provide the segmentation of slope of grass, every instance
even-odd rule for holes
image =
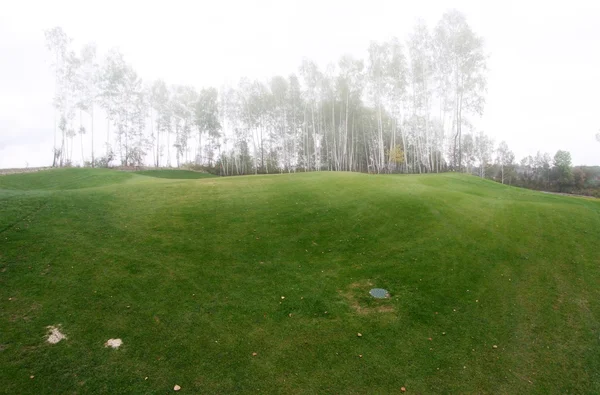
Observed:
[[[217,177],[211,174],[193,171],[185,170],[146,170],[134,172],[136,174],[142,175],[159,178],[176,179],[193,179],[210,178]]]
[[[78,189],[102,186],[128,181],[133,175],[129,173],[106,169],[86,169],[68,168],[66,169],[56,169],[30,173],[5,175],[0,177],[0,190],[4,189],[13,190],[65,190]]]
[[[40,193],[14,192],[0,194],[0,219],[7,213],[14,220],[0,230],[0,386],[7,393],[166,393],[177,383],[188,393],[397,393],[402,386],[415,393],[600,393],[600,248],[600,202],[538,193],[459,175],[379,176],[345,173],[319,173],[170,181],[148,179],[87,189],[84,174],[113,177],[94,169],[71,173],[73,190]],[[59,325],[68,338],[53,346],[45,342],[46,325]],[[392,298],[376,301],[367,295],[371,287],[386,287]],[[123,338],[123,346],[118,351],[102,347],[107,338]]]

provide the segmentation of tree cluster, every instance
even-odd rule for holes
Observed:
[[[160,80],[145,84],[119,51],[113,49],[99,62],[94,45],[86,45],[78,55],[70,49],[71,41],[59,27],[46,32],[48,46],[53,54],[56,81],[54,166],[72,164],[75,139],[79,134],[81,145],[81,163],[96,166],[122,165],[129,166],[151,163],[155,166],[177,166],[193,164],[224,175],[324,170],[382,173],[399,172],[414,173],[467,170],[474,165],[468,150],[477,146],[474,160],[485,165],[490,159],[484,134],[469,138],[470,116],[481,114],[485,103],[486,61],[482,39],[472,31],[463,14],[453,10],[446,13],[432,30],[420,21],[405,42],[395,38],[385,42],[371,42],[365,60],[347,55],[323,69],[310,60],[303,60],[297,74],[273,77],[265,81],[243,79],[235,86],[197,90],[193,86],[169,85]],[[106,118],[106,138],[101,157],[93,143],[95,108]],[[91,150],[84,150],[84,134],[91,134]]]
[[[421,173],[447,171],[462,171],[508,184],[553,191],[600,194],[600,169],[596,167],[572,167],[570,153],[560,150],[553,156],[539,152],[516,163],[514,154],[503,140],[497,147],[484,132],[474,132],[469,117],[482,114],[485,102],[486,60],[482,39],[473,32],[461,12],[453,10],[446,13],[432,30],[419,21],[404,43],[395,37],[385,42],[371,42],[365,60],[346,55],[324,69],[308,59],[303,61],[297,73],[260,80],[241,79],[236,86],[208,87],[200,90],[188,85],[169,85],[162,80],[144,83],[118,50],[112,49],[99,61],[95,44],[86,44],[78,54],[71,47],[71,39],[58,27],[45,32],[47,44],[52,53],[56,84],[53,104],[55,109],[53,166],[72,166],[77,135],[80,141],[80,164],[91,166],[190,166],[223,175],[232,175],[323,170],[380,173]],[[104,146],[99,151],[94,145],[94,115],[99,112],[106,120]],[[91,145],[84,149],[84,137],[89,131]]]
[[[553,157],[548,153],[537,152],[535,156],[529,155],[516,162],[515,156],[504,140],[495,146],[494,141],[483,133],[479,133],[475,136],[466,133],[462,152],[465,156],[466,172],[496,181],[505,184],[540,190],[557,192],[582,194],[600,197],[600,166],[573,166],[571,156],[568,151],[558,150]]]

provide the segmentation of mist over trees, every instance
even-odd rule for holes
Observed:
[[[463,148],[465,129],[470,129],[469,116],[482,114],[484,104],[486,59],[482,38],[473,32],[461,12],[453,10],[447,12],[435,27],[431,28],[419,21],[405,42],[395,37],[386,42],[371,42],[366,60],[346,55],[323,69],[308,59],[304,60],[296,73],[285,76],[275,76],[265,81],[242,79],[236,86],[206,87],[199,91],[193,86],[171,85],[161,80],[144,83],[121,53],[115,48],[99,59],[94,44],[85,45],[79,53],[71,48],[71,40],[60,27],[45,31],[47,45],[52,54],[55,77],[55,94],[54,167],[77,164],[95,166],[133,166],[151,163],[155,166],[177,166],[193,164],[215,169],[222,175],[328,170],[386,173],[394,172],[417,173],[464,169]],[[100,112],[105,120],[105,143],[100,147],[94,145],[94,118]],[[80,153],[75,152],[76,136],[80,141]],[[84,148],[84,140],[92,143]]]
[[[53,104],[55,110],[53,166],[81,165],[98,167],[119,166],[191,167],[221,175],[234,175],[327,170],[378,173],[425,173],[451,171],[467,172],[508,184],[563,191],[583,188],[582,178],[596,180],[595,174],[574,175],[569,154],[559,150],[554,157],[541,153],[518,161],[504,140],[498,144],[481,131],[475,131],[470,120],[483,114],[485,105],[487,58],[482,37],[473,32],[463,14],[450,9],[433,28],[419,20],[405,40],[394,38],[384,42],[370,42],[365,60],[346,55],[324,68],[305,58],[296,73],[259,80],[242,79],[234,86],[204,87],[199,90],[191,85],[171,85],[162,80],[144,82],[118,49],[98,57],[95,44],[86,44],[79,52],[71,48],[72,41],[59,26],[45,32],[47,47],[52,53],[55,88]],[[98,117],[103,118],[104,143],[94,147],[95,122]]]

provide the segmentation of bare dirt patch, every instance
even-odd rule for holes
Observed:
[[[64,334],[60,332],[59,327],[61,326],[57,325],[59,326],[48,326],[47,329],[48,329],[47,342],[51,344],[55,344],[59,342],[64,339],[68,339],[67,338]]]
[[[383,299],[374,299],[369,294],[369,290],[373,288],[373,283],[369,280],[362,280],[349,285],[346,290],[339,290],[340,294],[347,302],[349,306],[359,314],[364,315],[382,313],[394,313],[395,309],[389,298]]]
[[[110,347],[114,349],[118,349],[122,344],[122,340],[118,338],[116,339],[110,339],[105,342],[104,347]]]

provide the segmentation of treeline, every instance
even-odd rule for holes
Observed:
[[[587,195],[600,197],[600,166],[573,166],[570,151],[558,150],[553,157],[548,153],[537,152],[535,156],[528,155],[517,162],[514,154],[504,141],[495,146],[492,139],[481,133],[475,136],[468,134],[464,135],[463,154],[465,158],[466,172],[490,179],[505,184],[546,191]]]
[[[483,132],[474,133],[468,117],[482,115],[485,102],[486,68],[483,40],[473,32],[461,12],[453,10],[444,14],[433,30],[419,21],[405,41],[395,38],[383,43],[371,42],[366,60],[346,55],[323,70],[311,60],[303,60],[297,74],[273,77],[265,81],[243,79],[235,86],[208,87],[198,90],[190,85],[170,85],[161,80],[145,83],[115,48],[99,60],[94,43],[85,45],[78,54],[71,47],[71,40],[59,27],[46,31],[47,44],[53,55],[56,87],[53,103],[56,111],[53,166],[81,165],[98,167],[125,166],[185,167],[199,169],[221,175],[234,175],[323,170],[381,173],[422,173],[456,171],[471,173],[507,184],[552,191],[599,194],[598,167],[572,167],[569,152],[559,151],[553,156],[543,152],[518,161],[504,141],[497,145]],[[94,147],[95,118],[101,117],[102,146]]]
[[[482,114],[486,81],[486,57],[482,39],[472,31],[463,14],[453,10],[444,14],[438,24],[432,29],[419,21],[405,41],[394,38],[385,42],[371,42],[366,59],[357,59],[348,55],[322,69],[311,60],[303,60],[297,74],[273,77],[266,81],[242,79],[237,86],[210,87],[199,90],[191,86],[169,85],[161,80],[145,83],[118,50],[112,50],[100,60],[93,44],[88,44],[77,54],[71,47],[71,40],[59,27],[46,31],[47,44],[53,55],[56,81],[53,166],[63,166],[77,163],[88,166],[135,165],[172,166],[193,165],[223,175],[329,170],[386,173],[394,172],[415,173],[468,170],[472,165],[466,151],[468,144],[483,144],[484,134],[476,135],[471,142],[463,131],[472,129],[468,117]],[[474,157],[484,168],[489,158],[478,147]],[[104,135],[102,147],[94,146],[94,133]],[[97,117],[104,119],[102,128],[94,127]]]

